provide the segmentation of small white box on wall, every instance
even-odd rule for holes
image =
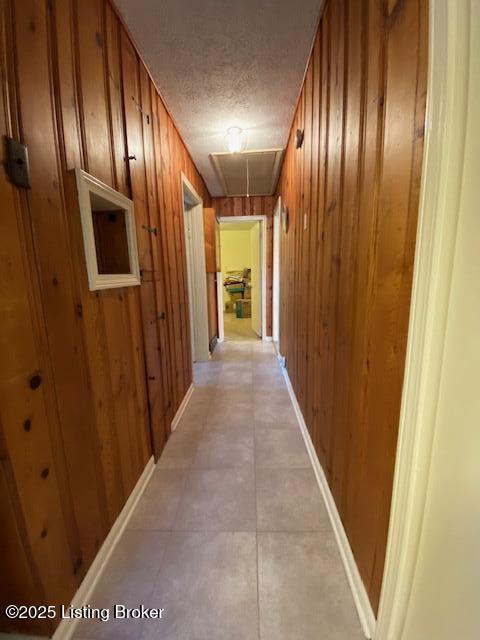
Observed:
[[[134,204],[131,200],[82,170],[76,168],[75,172],[78,195],[89,287],[91,291],[105,289],[141,285],[135,223]]]

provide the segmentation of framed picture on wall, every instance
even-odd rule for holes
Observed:
[[[134,204],[131,200],[82,170],[76,169],[75,171],[80,211],[89,289],[94,290],[141,285],[134,213]]]

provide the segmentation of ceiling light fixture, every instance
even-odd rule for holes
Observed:
[[[225,138],[227,147],[230,153],[238,153],[244,150],[246,146],[246,136],[244,131],[239,127],[230,127],[227,131]]]

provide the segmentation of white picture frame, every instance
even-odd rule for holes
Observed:
[[[75,169],[75,173],[78,195],[89,288],[92,291],[115,288],[141,285],[135,222],[134,204],[131,200],[81,169]],[[93,222],[91,199],[91,193],[112,205],[112,209],[117,209],[124,212],[130,269],[128,273],[100,273],[98,265]]]

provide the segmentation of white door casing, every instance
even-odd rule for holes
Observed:
[[[261,288],[262,277],[261,268],[261,258],[260,223],[256,223],[250,231],[251,259],[251,318],[252,330],[260,337],[262,337],[262,312],[261,305],[262,301]]]
[[[192,359],[196,362],[204,362],[210,359],[209,344],[207,288],[203,210],[203,204],[202,200],[184,174],[181,173],[181,184],[183,196],[184,231],[185,235],[188,289],[190,326],[192,346]]]
[[[237,224],[244,222],[258,221],[260,225],[261,269],[261,334],[263,339],[268,341],[272,339],[266,333],[266,215],[251,215],[249,216],[224,216],[219,218],[218,221],[220,224],[229,222]],[[222,307],[219,306],[218,318],[219,332],[219,337],[224,338],[223,297],[223,283],[221,276],[217,278],[217,300],[222,302]]]
[[[280,249],[281,218],[280,220],[282,202],[279,196],[274,210],[273,229],[273,254],[272,277],[272,339],[278,349],[280,334]]]
[[[467,635],[460,630],[478,614],[478,601],[474,609],[465,603],[476,594],[466,589],[461,607],[455,610],[452,601],[439,608],[440,594],[431,574],[427,589],[422,591],[422,602],[417,601],[412,589],[422,562],[421,545],[432,511],[426,511],[431,489],[444,481],[432,465],[434,447],[441,435],[439,417],[441,381],[449,378],[449,361],[445,359],[449,323],[457,311],[451,309],[452,279],[456,261],[461,262],[461,249],[457,246],[459,221],[472,221],[471,209],[462,209],[461,200],[467,132],[466,124],[477,95],[473,86],[468,85],[471,64],[470,35],[476,29],[478,51],[479,21],[471,20],[470,10],[476,4],[469,1],[429,0],[429,68],[423,168],[408,340],[387,550],[375,640],[408,640],[427,636],[417,626],[438,628],[432,637],[439,638],[438,626],[443,637],[477,637],[479,629],[469,630]],[[478,553],[468,555],[468,537],[464,535],[462,553],[457,557],[453,548],[443,548],[445,569],[454,565],[456,572],[468,566],[467,574],[478,576]],[[444,519],[441,535],[452,538],[457,522]],[[442,573],[442,595],[454,588],[455,582]],[[476,294],[467,285],[463,294],[474,298]],[[452,444],[453,456],[458,444],[455,440]],[[469,509],[465,516],[473,518],[473,510]],[[479,136],[472,131],[470,142]],[[455,438],[455,427],[450,437]],[[465,462],[459,458],[458,466]],[[470,375],[466,382],[472,384]]]

